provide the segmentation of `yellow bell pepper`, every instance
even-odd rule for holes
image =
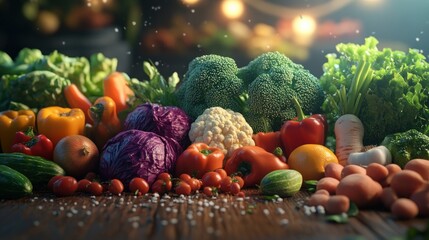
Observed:
[[[83,135],[85,127],[85,114],[81,109],[77,108],[67,108],[56,106],[42,108],[37,115],[37,125],[39,134],[43,134],[53,142],[54,146],[64,137],[71,135]]]
[[[0,113],[0,138],[2,151],[5,153],[11,152],[11,147],[13,143],[15,136],[16,132],[28,130],[26,129],[30,126],[34,128],[36,119],[35,113],[31,110],[21,110],[17,111],[13,110],[7,110]]]

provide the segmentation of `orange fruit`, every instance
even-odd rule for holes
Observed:
[[[296,170],[301,173],[303,177],[303,181],[310,180],[318,180],[324,177],[325,166],[330,163],[338,163],[338,159],[336,155],[328,148],[322,145],[318,144],[305,144],[298,147],[292,151],[288,159],[288,163],[290,168]]]

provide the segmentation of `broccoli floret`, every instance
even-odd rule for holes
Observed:
[[[293,62],[283,54],[276,52],[267,52],[257,57],[244,67],[238,68],[235,61],[231,58],[217,55],[206,55],[196,58],[190,62],[188,70],[185,74],[182,83],[176,91],[176,95],[179,100],[179,106],[183,109],[192,117],[197,117],[207,108],[216,106],[242,113],[255,132],[277,131],[285,121],[296,117],[295,107],[291,99],[296,96],[306,114],[318,112],[324,99],[324,93],[319,83],[318,79],[300,65]]]
[[[252,120],[250,124],[255,131],[274,131],[279,130],[283,122],[296,117],[295,107],[292,101],[292,97],[296,97],[305,113],[315,113],[319,111],[324,99],[324,93],[319,83],[318,79],[314,76],[301,65],[293,63],[287,56],[278,52],[269,52],[261,55],[250,62],[247,66],[240,69],[238,76],[242,78],[245,83],[248,83],[248,92],[249,96],[248,103],[248,113],[243,114]],[[259,117],[264,118],[264,120],[258,120]],[[262,126],[257,123],[263,123]]]
[[[217,106],[235,111],[241,111],[239,101],[233,101],[241,94],[243,84],[242,80],[237,77],[238,68],[234,60],[232,58],[211,54],[213,55],[205,55],[196,58],[189,63],[188,71],[185,74],[181,84],[177,90],[176,95],[179,100],[180,107],[187,112],[187,114],[194,118],[198,117],[207,108]]]
[[[411,129],[404,132],[401,132],[388,135],[385,137],[381,144],[390,150],[392,157],[392,162],[397,164],[403,168],[407,162],[413,159],[418,158],[425,159],[429,159],[429,137],[421,132],[415,129]]]

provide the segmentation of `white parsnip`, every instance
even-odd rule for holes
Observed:
[[[351,153],[360,152],[363,150],[363,144],[364,128],[362,123],[360,119],[356,115],[350,114],[344,114],[337,119],[335,123],[334,130],[336,141],[336,149],[335,153],[338,159],[340,164],[344,166],[347,164],[348,158]]]
[[[384,146],[378,146],[373,148],[372,148],[365,152],[355,152],[350,154],[348,158],[348,164],[353,164],[366,166],[372,163],[378,163],[384,165],[390,164],[392,161],[392,157],[390,151]]]

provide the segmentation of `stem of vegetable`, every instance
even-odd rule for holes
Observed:
[[[305,117],[305,116],[301,107],[299,103],[299,102],[296,97],[292,97],[292,101],[295,107],[297,115],[298,121],[302,121]]]
[[[337,92],[340,101],[339,108],[340,115],[349,114],[359,115],[359,113],[363,98],[362,96],[367,92],[371,83],[373,79],[373,71],[371,67],[371,63],[367,60],[361,59],[358,64],[355,75],[347,92],[345,86],[338,90]]]

